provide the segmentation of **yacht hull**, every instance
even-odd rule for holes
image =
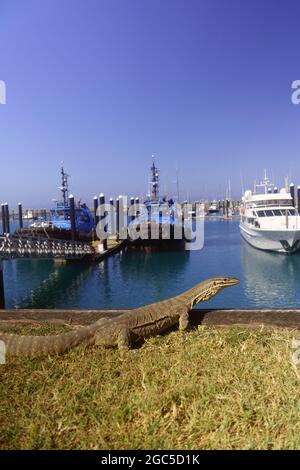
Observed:
[[[240,226],[240,231],[241,235],[248,243],[254,247],[259,249],[273,251],[283,253],[294,253],[300,249],[300,230],[294,230],[290,229],[282,230],[272,230],[251,228],[241,223]]]

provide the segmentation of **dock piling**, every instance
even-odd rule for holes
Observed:
[[[133,214],[133,208],[134,204],[135,200],[134,202],[134,197],[131,197],[130,200],[131,213],[130,220],[131,222],[135,220],[135,214]]]
[[[140,213],[139,206],[139,198],[137,197],[135,198],[136,210],[136,217],[139,217]]]
[[[116,234],[115,229],[115,217],[114,202],[113,198],[110,198],[110,231],[111,235],[115,235]]]
[[[101,221],[106,217],[105,204],[105,197],[103,193],[102,192],[99,196],[100,215],[99,221]],[[107,250],[107,239],[106,237],[103,241],[103,246],[104,250]],[[104,227],[104,232],[107,232],[107,226]]]
[[[290,185],[290,193],[292,198],[293,204],[294,207],[295,205],[295,192],[294,185],[292,182]]]
[[[2,223],[2,233],[5,234],[6,232],[6,226],[5,209],[3,202],[1,205],[1,209]]]
[[[116,238],[119,239],[120,227],[120,201],[118,197],[116,200]]]
[[[99,217],[97,213],[98,205],[98,198],[96,195],[93,199],[94,207],[93,205],[94,209],[95,225],[95,231],[97,226],[97,225],[99,221]]]
[[[125,233],[124,220],[124,200],[122,195],[120,195],[118,199],[119,199],[119,218],[118,216],[119,224],[119,237],[121,237],[121,239],[126,239],[127,233]],[[127,208],[126,209],[126,216],[127,214]],[[127,206],[127,202],[126,205]]]
[[[18,203],[18,210],[19,224],[19,228],[22,229],[23,227],[23,219],[22,204],[20,203]]]
[[[74,196],[71,194],[69,197],[70,214],[71,230],[71,237],[72,241],[75,241],[76,237],[76,227],[75,208],[75,203]]]
[[[9,207],[7,201],[4,205],[5,215],[5,224],[6,232],[4,233],[10,234],[10,226],[9,211]]]
[[[0,258],[0,309],[4,309],[5,307],[5,302],[4,285],[3,266],[3,262]]]

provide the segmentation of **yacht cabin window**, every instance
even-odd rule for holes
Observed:
[[[256,213],[258,217],[265,217],[282,216],[286,216],[286,212],[288,212],[288,215],[293,216],[298,215],[298,212],[294,209],[275,209],[273,210],[268,210],[262,211],[264,210],[258,210]]]

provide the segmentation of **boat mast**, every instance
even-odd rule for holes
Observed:
[[[257,184],[255,180],[254,187],[254,193],[256,193],[256,189],[260,187],[260,188],[264,188],[264,191],[266,195],[269,191],[272,192],[273,190],[274,184],[271,182],[267,176],[267,171],[268,170],[264,169],[264,177],[260,184]]]
[[[159,199],[159,174],[158,169],[155,165],[155,162],[154,157],[152,154],[153,162],[151,168],[151,202],[157,203]]]
[[[63,205],[66,206],[68,203],[69,192],[68,183],[68,179],[70,175],[68,175],[65,171],[63,166],[63,162],[61,162],[61,185],[58,189],[62,192],[63,201]]]

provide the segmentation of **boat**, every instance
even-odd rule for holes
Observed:
[[[140,213],[135,218],[133,223],[136,231],[140,232],[141,236],[134,240],[130,235],[130,229],[128,233],[129,248],[142,250],[148,252],[166,250],[175,250],[185,248],[185,239],[182,235],[182,227],[181,218],[177,217],[177,214],[173,199],[168,200],[166,196],[162,197],[159,196],[159,172],[153,157],[153,162],[151,168],[147,198],[143,203],[146,209],[145,213]],[[180,238],[177,236],[180,232]]]
[[[23,219],[26,220],[33,220],[35,218],[33,210],[27,210],[25,214],[23,215]]]
[[[27,228],[18,229],[18,233],[29,235],[29,234],[48,237],[49,238],[61,239],[66,240],[71,239],[71,221],[70,216],[69,193],[68,180],[69,176],[65,171],[62,162],[61,171],[61,185],[58,189],[62,192],[62,200],[60,201],[54,200],[56,204],[50,210],[50,214],[49,218],[45,217],[39,219],[33,223]],[[91,241],[94,229],[94,218],[86,204],[79,201],[75,208],[75,222],[76,232],[75,239],[83,241]]]
[[[242,206],[240,210],[240,234],[249,244],[258,249],[267,250],[283,253],[294,253],[300,249],[300,217],[294,205],[293,197],[290,194],[287,183],[285,188],[278,190],[268,178],[265,170],[264,178],[260,184],[254,183],[254,191],[246,190],[242,199]]]
[[[208,209],[208,214],[210,215],[217,214],[219,213],[219,209],[216,201],[214,199]]]

